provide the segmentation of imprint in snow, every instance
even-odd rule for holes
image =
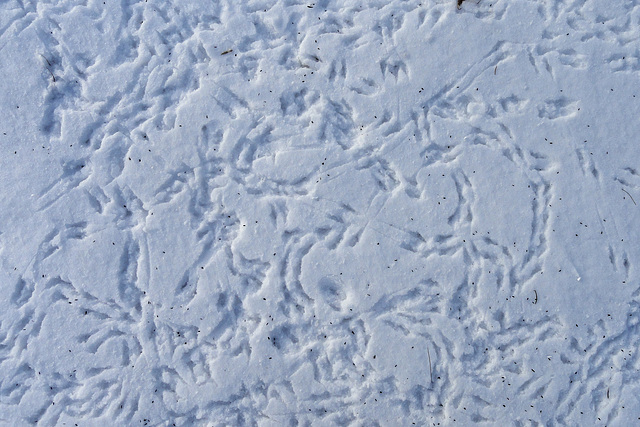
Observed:
[[[577,110],[577,101],[571,101],[565,97],[561,97],[556,99],[548,100],[542,105],[538,105],[538,114],[540,118],[556,119],[573,115]]]

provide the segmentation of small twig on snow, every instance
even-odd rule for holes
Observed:
[[[427,350],[429,363],[430,375],[430,380],[431,384],[433,382],[432,375],[432,369],[430,353],[429,348],[427,345]]]
[[[636,205],[637,207],[637,204],[630,193],[624,189],[621,190],[626,193],[631,199],[635,206]]]

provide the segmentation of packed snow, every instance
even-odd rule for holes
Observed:
[[[295,0],[2,1],[0,8],[0,425],[133,426],[633,426],[640,420],[640,0],[322,0],[311,4]]]

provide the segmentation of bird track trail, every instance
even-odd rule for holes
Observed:
[[[129,425],[633,425],[640,417],[637,403],[640,284],[638,280],[640,174],[633,142],[640,130],[636,120],[640,7],[638,2],[579,0],[348,2],[125,2],[7,2],[0,7],[1,94],[0,281],[4,287],[0,318],[0,419],[12,425],[114,424]]]

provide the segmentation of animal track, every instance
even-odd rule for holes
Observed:
[[[553,120],[571,116],[577,113],[577,107],[578,103],[576,101],[572,101],[565,97],[560,97],[560,98],[548,100],[542,105],[538,106],[538,116],[541,118],[545,118]]]
[[[227,425],[634,425],[640,414],[631,403],[637,386],[640,303],[636,245],[640,176],[635,148],[640,8],[630,2],[393,1],[360,3],[132,2],[36,5],[19,1],[0,12],[0,47],[3,51],[0,136],[1,170],[0,273],[6,288],[0,321],[0,421],[10,425],[206,425],[214,422]]]

